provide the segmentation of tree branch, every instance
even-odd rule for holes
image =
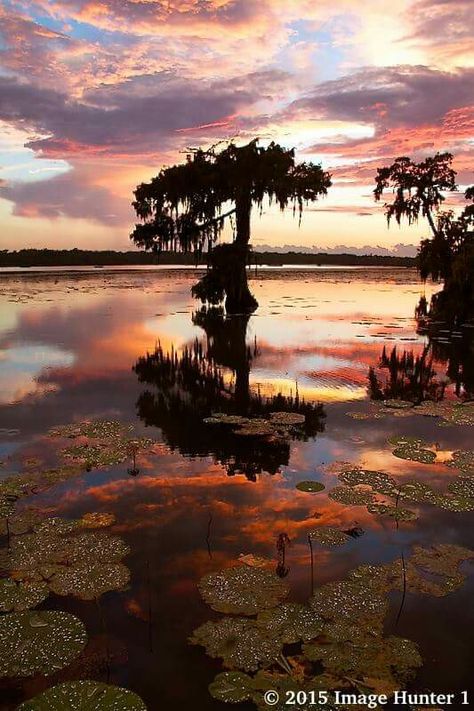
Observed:
[[[200,225],[196,225],[197,230],[201,230],[205,229],[213,224],[217,223],[218,221],[222,220],[235,213],[236,212],[236,208],[234,206],[234,208],[225,213],[218,216],[209,220],[206,222]]]

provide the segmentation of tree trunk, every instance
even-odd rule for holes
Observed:
[[[249,251],[251,207],[251,198],[250,193],[246,193],[236,200],[236,238],[233,247],[233,259],[227,276],[225,289],[226,293],[225,309],[229,314],[253,312],[258,307],[258,303],[249,290],[247,278],[247,263]]]

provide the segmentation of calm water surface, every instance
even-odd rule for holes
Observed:
[[[130,544],[131,586],[125,591],[105,594],[100,604],[50,596],[41,608],[70,610],[85,622],[91,643],[90,668],[3,686],[0,709],[13,709],[23,700],[65,678],[93,678],[136,690],[151,711],[191,709],[195,711],[230,708],[211,699],[206,687],[222,668],[219,660],[210,660],[201,647],[188,646],[187,639],[199,624],[216,616],[201,600],[196,584],[203,575],[234,563],[242,553],[277,559],[276,540],[284,532],[292,542],[285,555],[292,600],[305,601],[311,593],[310,560],[306,536],[317,522],[344,527],[361,526],[366,534],[340,549],[315,550],[315,585],[340,578],[359,564],[391,561],[415,544],[452,543],[474,548],[472,514],[447,512],[434,507],[418,507],[420,519],[396,528],[393,521],[369,514],[364,506],[343,506],[322,494],[312,495],[294,489],[298,480],[317,479],[330,488],[339,482],[324,466],[341,459],[388,472],[401,481],[417,477],[444,488],[456,472],[443,464],[423,465],[394,458],[386,440],[393,434],[418,434],[447,451],[473,447],[469,427],[439,428],[431,418],[355,420],[348,413],[366,408],[368,367],[377,366],[383,347],[422,351],[425,337],[417,335],[413,314],[422,290],[414,272],[406,270],[291,270],[260,271],[251,284],[261,306],[253,317],[227,320],[199,315],[189,292],[196,275],[188,270],[112,273],[102,270],[77,274],[1,274],[0,361],[2,387],[0,393],[0,477],[24,469],[32,458],[48,463],[52,457],[49,428],[86,419],[124,420],[158,442],[153,455],[138,457],[139,476],[128,475],[129,464],[94,470],[20,503],[22,507],[33,504],[56,516],[75,517],[90,511],[114,512],[118,520],[113,529]],[[394,593],[386,631],[418,642],[425,663],[412,685],[416,690],[456,691],[473,688],[473,577],[469,575],[464,587],[444,599],[408,595],[397,625],[400,595]],[[248,442],[223,441],[201,423],[225,391],[237,405],[281,394],[324,404],[324,416],[309,436],[285,445],[261,444],[250,450]],[[208,389],[196,400],[194,382],[164,379],[148,357],[158,347],[176,363],[185,352],[219,370],[220,393]],[[439,376],[446,372],[447,363],[434,363]]]

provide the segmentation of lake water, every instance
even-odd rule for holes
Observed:
[[[131,551],[124,561],[131,572],[127,589],[105,593],[99,603],[51,594],[38,608],[70,611],[84,622],[90,642],[80,661],[48,677],[40,675],[1,682],[1,709],[15,709],[20,702],[63,680],[86,678],[126,687],[140,695],[150,710],[254,709],[252,701],[234,707],[211,698],[207,686],[223,668],[221,659],[208,657],[204,648],[187,642],[198,625],[221,617],[203,601],[197,586],[202,576],[236,565],[241,555],[267,559],[267,569],[277,570],[290,589],[289,600],[304,603],[321,584],[342,579],[360,564],[379,565],[410,556],[413,547],[452,544],[474,549],[473,513],[453,511],[424,503],[402,502],[419,517],[406,522],[369,512],[367,506],[341,503],[327,494],[341,484],[332,463],[341,461],[390,474],[400,484],[415,479],[444,492],[459,472],[448,464],[453,451],[473,449],[471,425],[441,426],[438,419],[415,414],[404,418],[389,410],[374,418],[367,392],[369,367],[374,367],[382,380],[388,371],[378,367],[383,350],[423,354],[427,337],[418,334],[413,312],[424,289],[412,270],[260,270],[250,283],[260,305],[255,315],[226,320],[219,314],[199,314],[189,292],[196,275],[190,270],[108,272],[102,269],[75,273],[12,273],[0,275],[0,461],[0,477],[55,465],[65,443],[48,435],[52,428],[86,420],[111,420],[133,425],[136,435],[153,439],[154,445],[136,455],[136,473],[129,462],[93,468],[18,501],[18,511],[34,507],[48,515],[75,519],[88,512],[111,512],[117,519],[109,531],[124,538]],[[437,596],[392,589],[384,633],[416,641],[423,661],[408,687],[417,691],[473,692],[474,616],[472,565],[463,563],[464,580],[449,595]],[[310,429],[284,437],[240,437],[217,425],[202,423],[215,409],[239,413],[264,411],[267,400],[280,394],[289,402],[322,403]],[[442,347],[435,352],[432,381],[443,384],[445,399],[453,403],[469,391],[469,365],[444,361]],[[388,439],[397,435],[421,437],[437,460],[428,464],[395,457]],[[346,530],[361,528],[364,534],[337,548],[314,545],[312,559],[307,535],[320,525]],[[322,481],[326,490],[314,494],[296,489],[298,481]]]

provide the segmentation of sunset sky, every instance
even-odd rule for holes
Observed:
[[[249,0],[0,0],[0,211],[2,248],[43,247],[129,248],[134,215],[130,204],[135,184],[154,176],[162,166],[182,159],[186,146],[208,145],[226,137],[242,141],[256,136],[296,147],[300,159],[320,162],[332,173],[334,185],[329,196],[306,211],[301,228],[289,213],[282,216],[271,208],[254,221],[254,245],[355,248],[380,246],[404,253],[426,233],[426,225],[387,229],[381,206],[374,205],[371,193],[375,169],[401,154],[419,158],[443,149],[455,153],[460,187],[474,183],[474,16],[472,0]]]

